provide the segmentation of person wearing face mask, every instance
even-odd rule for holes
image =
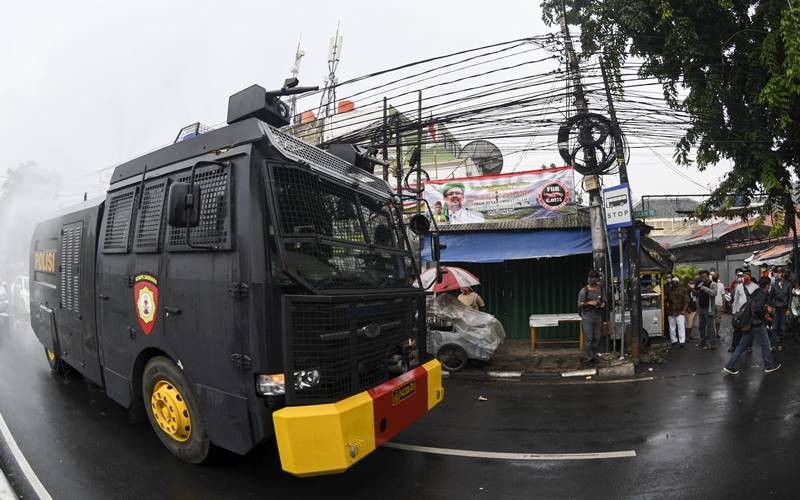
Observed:
[[[748,294],[751,294],[758,289],[758,285],[752,281],[751,275],[749,270],[745,270],[742,274],[741,280],[735,290],[731,313],[734,315],[744,306],[748,299]],[[743,336],[743,332],[733,327],[732,341],[728,351],[733,353]],[[752,352],[752,336],[751,338],[751,342],[748,348],[748,352]],[[747,294],[745,293],[745,289],[747,289]]]
[[[689,301],[689,297],[685,288],[680,286],[678,277],[673,277],[671,282],[667,296],[667,308],[670,338],[673,347],[679,344],[682,349],[685,345],[686,337],[685,318],[684,313],[686,313]]]
[[[588,284],[579,291],[577,307],[581,318],[581,324],[584,335],[584,363],[590,366],[594,365],[597,360],[597,352],[603,324],[603,312],[605,305],[604,291],[600,284],[600,275],[597,271],[593,270],[588,273]]]
[[[786,320],[791,293],[793,288],[791,283],[787,278],[787,274],[783,269],[777,270],[775,280],[771,286],[768,298],[768,306],[773,318],[772,331],[772,342],[776,350],[783,350],[783,341],[785,332]]]
[[[743,275],[743,271],[740,267],[735,270],[736,277],[729,285],[729,289],[731,294],[735,294],[735,290],[739,283],[741,283]]]
[[[764,325],[767,306],[768,294],[772,283],[768,276],[761,276],[758,281],[757,289],[750,295],[748,307],[752,309],[752,321],[750,329],[743,333],[742,339],[723,369],[726,374],[736,375],[740,372],[736,367],[737,362],[744,352],[746,345],[751,343],[754,338],[758,340],[762,355],[764,372],[769,374],[781,368],[781,363],[776,363],[772,356],[770,344]]]
[[[723,301],[724,288],[722,283],[719,282],[719,273],[714,270],[711,274],[711,278],[717,292],[714,298],[714,321],[716,336],[717,340],[721,338],[720,330],[723,310],[724,306]]]
[[[697,298],[697,308],[699,320],[699,326],[700,342],[697,346],[704,349],[711,349],[715,348],[716,334],[714,330],[714,319],[715,297],[718,293],[717,287],[711,279],[709,271],[701,269],[698,273],[699,277],[694,286],[694,290]]]

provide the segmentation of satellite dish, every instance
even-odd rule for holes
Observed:
[[[469,158],[478,168],[483,175],[491,175],[498,174],[502,171],[503,163],[503,157],[499,148],[492,143],[486,140],[474,140],[465,145],[456,157],[463,159]]]

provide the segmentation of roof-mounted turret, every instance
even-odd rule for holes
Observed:
[[[258,85],[253,85],[229,97],[227,123],[232,124],[251,117],[255,117],[275,127],[281,127],[290,124],[290,111],[288,105],[282,102],[278,97],[299,94],[311,91],[318,90],[318,87],[298,87],[299,80],[295,78],[290,78],[284,81],[284,86],[280,90],[268,91]]]

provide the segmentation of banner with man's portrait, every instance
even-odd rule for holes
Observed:
[[[570,166],[538,170],[478,177],[432,180],[426,182],[423,197],[430,206],[438,222],[454,224],[555,217],[576,213],[573,170]]]

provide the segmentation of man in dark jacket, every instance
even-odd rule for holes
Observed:
[[[771,281],[769,277],[761,277],[758,282],[759,288],[751,294],[747,303],[742,307],[751,307],[752,315],[752,322],[750,330],[743,332],[742,338],[736,348],[728,362],[723,369],[724,373],[736,375],[740,372],[735,366],[738,360],[745,351],[750,343],[751,338],[755,338],[758,342],[761,350],[764,366],[765,373],[770,373],[779,369],[781,364],[776,364],[773,359],[768,338],[764,325],[767,304]]]
[[[584,363],[592,367],[597,362],[597,352],[599,345],[599,340],[602,333],[603,323],[603,310],[605,306],[605,300],[603,288],[600,285],[600,274],[595,270],[591,270],[588,275],[588,285],[579,290],[577,306],[581,319],[581,325],[584,335]]]
[[[777,350],[782,350],[789,302],[791,298],[792,284],[787,278],[787,273],[782,269],[778,271],[776,279],[771,287],[768,298],[768,306],[770,307],[773,318],[772,331],[772,342]]]
[[[718,286],[711,280],[709,271],[705,270],[699,270],[699,280],[695,284],[694,288],[697,299],[697,310],[699,321],[699,326],[700,342],[697,346],[706,349],[711,349],[715,348],[716,334],[714,327],[715,297],[718,292]]]
[[[673,347],[679,343],[680,347],[684,347],[686,339],[685,318],[684,314],[687,310],[689,299],[686,289],[680,286],[678,278],[673,278],[674,282],[671,282],[667,296],[667,308],[669,329],[671,342]]]

